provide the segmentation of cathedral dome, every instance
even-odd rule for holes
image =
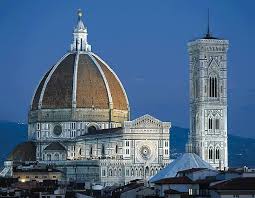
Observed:
[[[38,87],[33,98],[31,110],[46,109],[63,109],[75,107],[80,108],[107,109],[114,109],[128,111],[128,102],[125,91],[116,74],[110,69],[105,62],[96,55],[91,52],[72,52],[66,54],[60,61],[45,74]]]
[[[74,37],[70,52],[66,53],[43,77],[36,90],[32,100],[29,118],[30,122],[37,121],[49,121],[78,120],[122,122],[129,119],[129,105],[126,93],[118,77],[110,67],[98,56],[91,51],[91,47],[87,41],[87,29],[84,25],[81,19],[81,13],[79,13],[78,23],[73,33]]]
[[[22,162],[27,161],[35,161],[36,159],[36,148],[35,144],[31,141],[27,141],[29,142],[24,142],[17,145],[14,150],[10,153],[7,159],[7,161],[18,161]]]

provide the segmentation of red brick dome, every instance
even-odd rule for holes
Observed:
[[[91,52],[70,52],[63,56],[61,60],[46,73],[36,89],[34,96],[32,100],[31,109],[30,113],[35,111],[46,110],[77,109],[108,110],[109,112],[114,110],[115,112],[119,111],[125,114],[128,120],[129,114],[129,105],[126,93],[118,77],[108,65],[98,56]]]

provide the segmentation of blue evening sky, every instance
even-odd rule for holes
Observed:
[[[189,125],[189,73],[187,46],[188,41],[201,36],[205,33],[207,24],[207,9],[210,8],[211,18],[211,26],[213,35],[231,40],[228,59],[229,132],[233,134],[255,138],[254,124],[255,102],[255,86],[254,79],[255,67],[254,63],[255,29],[255,14],[254,10],[255,1],[221,0],[138,0],[83,0],[63,1],[43,0],[39,1],[31,0],[1,0],[0,5],[0,94],[0,120],[6,120],[26,122],[28,110],[33,92],[44,73],[69,49],[72,38],[72,31],[77,19],[76,14],[77,9],[81,8],[84,12],[84,20],[89,32],[89,42],[92,46],[93,51],[103,58],[114,70],[121,80],[127,92],[131,104],[132,118],[148,113],[162,120],[171,121],[173,125],[185,127]]]

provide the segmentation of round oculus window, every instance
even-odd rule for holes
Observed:
[[[61,125],[56,125],[53,130],[54,135],[59,136],[60,136],[62,132],[62,128]]]
[[[151,156],[151,151],[149,147],[147,146],[142,146],[140,150],[140,153],[142,157],[146,160]]]

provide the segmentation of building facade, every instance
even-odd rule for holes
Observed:
[[[214,168],[221,168],[228,167],[227,123],[227,53],[229,44],[228,40],[220,39],[214,37],[213,38],[208,29],[208,32],[205,37],[192,41],[188,43],[190,74],[190,127],[189,142],[187,146],[188,151],[196,153],[204,160],[210,163]]]
[[[82,182],[89,178],[90,182],[100,183],[104,185],[123,184],[135,179],[147,179],[155,174],[169,163],[170,149],[169,140],[171,122],[163,122],[147,114],[134,120],[130,121],[130,110],[128,98],[125,90],[121,82],[116,74],[105,61],[91,51],[91,47],[88,43],[88,31],[82,20],[82,12],[78,11],[78,22],[73,32],[73,39],[70,51],[67,53],[44,75],[37,88],[32,99],[28,120],[28,137],[29,141],[13,151],[8,160],[17,161],[36,161],[40,163],[53,165],[60,170],[65,173],[67,180]]]

